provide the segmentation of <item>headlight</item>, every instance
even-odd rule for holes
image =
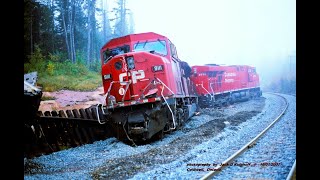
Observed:
[[[133,56],[130,56],[126,57],[126,60],[129,70],[131,70],[135,68],[134,60]]]
[[[111,74],[107,74],[103,76],[105,80],[111,79]]]

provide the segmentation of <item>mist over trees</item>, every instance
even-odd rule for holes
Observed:
[[[265,70],[261,69],[260,70],[261,78],[260,83],[261,81],[262,90],[265,91],[283,93],[292,94],[296,94],[296,52],[294,52],[288,56],[284,61],[278,61],[284,63],[279,63],[271,69],[266,68]]]
[[[47,61],[47,67],[49,62],[61,62],[70,61],[72,64],[81,63],[85,64],[88,68],[94,69],[99,69],[100,65],[100,48],[108,41],[113,38],[129,34],[134,32],[134,24],[131,11],[126,6],[126,0],[117,0],[115,4],[114,1],[102,0],[24,0],[24,63],[30,63],[35,55],[35,53],[41,54],[41,60]],[[108,3],[114,3],[111,11]]]

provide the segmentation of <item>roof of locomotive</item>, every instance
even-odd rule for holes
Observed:
[[[256,68],[254,66],[246,65],[230,65],[230,67],[236,67],[249,68]]]
[[[222,65],[210,64],[206,64],[208,65],[198,65],[192,66],[192,72],[196,67],[198,72],[209,71],[224,71],[229,68],[230,68],[230,66]]]
[[[103,46],[101,49],[105,49],[108,45],[110,47],[115,46],[126,43],[129,43],[135,41],[142,41],[148,39],[159,39],[168,38],[164,36],[153,32],[147,32],[143,33],[131,34],[124,36],[112,39],[105,44]]]
[[[197,71],[223,71],[227,69],[240,67],[247,68],[255,68],[255,67],[247,65],[225,65],[211,64],[208,64],[204,65],[198,65],[192,66],[192,71],[195,68],[197,68]]]

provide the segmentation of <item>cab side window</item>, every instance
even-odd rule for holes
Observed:
[[[178,57],[175,45],[173,44],[169,41],[170,47],[171,56],[175,58],[176,59],[178,59]]]

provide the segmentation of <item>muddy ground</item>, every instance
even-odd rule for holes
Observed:
[[[43,92],[43,96],[42,94],[43,99],[54,99],[52,100],[45,100],[41,101],[39,108],[39,111],[43,111],[62,110],[67,110],[84,108],[84,109],[96,104],[104,104],[103,87],[99,87],[93,91],[80,91],[62,90],[55,92]]]

